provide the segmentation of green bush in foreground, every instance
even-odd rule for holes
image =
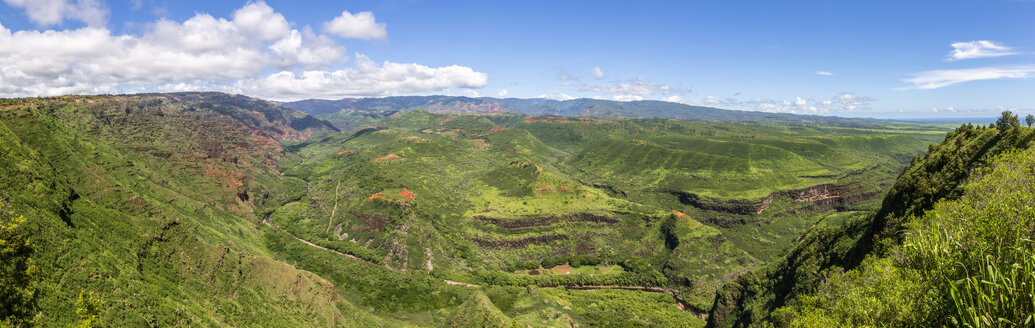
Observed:
[[[963,186],[964,193],[958,200],[944,200],[909,224],[904,244],[891,252],[892,256],[879,259],[870,258],[857,268],[843,273],[830,270],[814,294],[798,297],[800,304],[775,310],[772,317],[778,326],[804,327],[906,325],[978,327],[1003,327],[1032,326],[1035,321],[1035,215],[1035,149],[1009,152],[993,160],[988,167],[976,173],[973,181]]]
[[[30,324],[35,316],[36,312],[36,290],[35,283],[38,279],[37,268],[33,261],[32,256],[35,250],[23,233],[22,225],[27,219],[4,207],[4,203],[0,200],[0,326],[8,325],[17,326]]]
[[[101,300],[99,300],[93,292],[80,291],[78,299],[76,303],[77,307],[76,313],[80,318],[80,322],[75,328],[86,328],[101,327],[102,323],[100,319],[100,316],[103,311],[103,304]]]

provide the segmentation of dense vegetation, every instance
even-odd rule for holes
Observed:
[[[420,110],[354,117],[347,133],[307,114],[251,98],[212,93],[0,99],[0,198],[4,205],[0,235],[3,247],[2,319],[14,324],[148,326],[400,326],[407,325],[452,326],[699,326],[717,288],[741,274],[811,244],[820,249],[849,229],[878,242],[847,254],[894,251],[895,229],[868,231],[868,212],[899,213],[878,201],[903,166],[944,134],[942,126],[878,122],[825,124],[798,118],[792,123],[580,118],[550,116],[438,114]],[[888,197],[904,204],[933,203],[945,196],[939,184],[959,176],[907,173],[920,181],[899,180]],[[1005,141],[994,129],[971,129],[953,134]],[[574,290],[579,286],[635,287],[629,290]],[[950,161],[924,172],[950,172],[957,164]],[[906,224],[894,213],[884,225]],[[1019,132],[1011,141],[1029,138]]]
[[[559,265],[621,264],[636,256],[701,309],[708,309],[715,288],[731,274],[774,258],[802,232],[841,211],[847,215],[876,206],[883,188],[889,186],[896,171],[929,142],[943,136],[943,132],[924,126],[887,126],[877,129],[758,123],[715,123],[662,120],[621,120],[511,115],[440,115],[418,110],[401,113],[351,133],[334,134],[288,146],[298,157],[284,173],[308,181],[312,191],[298,202],[281,208],[271,215],[271,222],[302,239],[395,268],[430,271],[436,275],[462,281],[505,284],[555,285],[560,281],[596,281],[602,279],[511,276],[506,272]],[[658,284],[655,278],[630,276],[609,282]],[[376,250],[380,258],[372,257],[368,250]]]
[[[915,159],[910,167],[904,171],[884,201],[880,210],[841,226],[813,231],[782,260],[762,270],[741,277],[723,288],[717,296],[709,321],[712,326],[760,326],[768,322],[781,326],[963,326],[1026,326],[1032,324],[1035,251],[1031,243],[1035,213],[1032,185],[1035,154],[1030,147],[1035,134],[1031,129],[1021,127],[1016,115],[1005,113],[996,124],[988,128],[965,125],[949,134],[941,144],[932,146],[924,157]]]

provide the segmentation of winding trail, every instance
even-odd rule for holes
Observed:
[[[341,179],[337,180],[337,185],[335,189],[335,201],[334,206],[330,215],[327,228],[325,230],[325,234],[329,233],[331,228],[336,211],[338,207],[338,202],[340,197],[339,192]],[[308,193],[309,185],[307,181],[307,195]]]
[[[273,228],[284,232],[290,235],[297,240],[307,245],[335,253],[336,254],[353,260],[375,265],[381,266],[396,272],[402,272],[399,270],[386,265],[378,264],[374,262],[360,258],[350,254],[345,253],[319,245],[306,240],[299,237],[295,235],[290,232],[283,229],[273,223],[270,219],[270,213],[264,218],[263,223]],[[284,206],[291,204],[289,203]]]

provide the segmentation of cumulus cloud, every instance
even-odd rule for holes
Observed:
[[[680,88],[667,85],[663,85],[655,83],[641,77],[637,77],[629,80],[615,80],[609,83],[598,84],[581,82],[581,81],[569,84],[584,92],[594,92],[609,95],[612,100],[623,101],[631,101],[642,100],[649,96],[660,96],[683,95],[689,93],[689,89]]]
[[[26,14],[30,20],[40,26],[44,26],[59,25],[67,19],[82,22],[89,26],[100,27],[106,24],[109,11],[107,7],[99,0],[77,0],[74,2],[67,0],[4,0],[5,3],[12,7],[24,9]]]
[[[566,94],[562,93],[555,93],[551,94],[542,94],[536,97],[540,98],[556,100],[562,101],[575,99],[575,98]]]
[[[825,76],[831,76],[835,75],[831,72],[827,71],[819,71],[815,72],[816,75]]]
[[[509,92],[507,89],[503,89],[498,92],[497,95],[499,98],[503,98],[507,96]]]
[[[595,78],[600,79],[604,78],[606,76],[605,75],[601,69],[602,68],[596,67],[594,67],[592,71],[592,74]]]
[[[277,100],[291,100],[307,98],[331,98],[347,96],[386,96],[429,92],[452,88],[480,88],[486,86],[488,79],[487,74],[476,72],[470,68],[457,65],[435,68],[413,63],[395,63],[386,61],[379,65],[360,54],[356,54],[356,67],[334,71],[327,71],[279,72],[265,77],[239,81],[235,87],[242,93]]]
[[[1009,47],[986,40],[977,40],[979,41],[959,42],[950,44],[954,49],[948,56],[947,61],[953,61],[967,59],[997,57],[1018,54]]]
[[[326,32],[335,35],[347,38],[366,39],[364,40],[377,39],[385,39],[387,35],[386,30],[386,24],[382,23],[377,23],[373,13],[368,11],[360,12],[354,15],[346,10],[339,16],[328,22],[324,23],[323,27]]]
[[[206,90],[236,92],[279,99],[296,98],[399,94],[440,90],[447,88],[479,88],[485,85],[486,75],[461,66],[434,68],[416,64],[385,63],[378,65],[358,53],[354,68],[330,69],[349,60],[344,47],[327,36],[315,34],[310,28],[294,29],[289,21],[263,2],[254,2],[236,10],[231,19],[217,18],[207,14],[198,14],[183,22],[160,19],[140,36],[114,34],[105,28],[89,26],[72,30],[12,31],[0,24],[0,96],[43,96],[80,93],[105,93]],[[262,85],[271,90],[259,90]]]
[[[1029,78],[1035,76],[1035,65],[1022,65],[1020,66],[998,66],[961,69],[937,70],[925,71],[916,74],[911,78],[901,80],[912,85],[903,89],[935,89],[970,81],[1012,78]]]
[[[823,99],[817,99],[797,97],[790,99],[777,100],[766,98],[742,99],[734,97],[720,98],[713,96],[709,96],[699,99],[685,99],[681,97],[667,97],[662,100],[693,105],[715,107],[729,109],[798,114],[827,114],[849,112],[868,108],[875,99],[871,97],[860,96],[849,92],[842,92],[829,98]]]

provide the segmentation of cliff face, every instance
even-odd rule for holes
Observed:
[[[769,209],[773,200],[780,197],[789,199],[798,203],[809,202],[808,209],[831,209],[845,210],[847,207],[846,203],[869,199],[880,194],[880,191],[872,191],[852,194],[860,188],[854,184],[839,185],[833,184],[821,184],[815,186],[793,190],[776,191],[761,199],[737,199],[725,200],[684,192],[669,192],[678,197],[681,203],[705,210],[742,215],[758,215]]]

